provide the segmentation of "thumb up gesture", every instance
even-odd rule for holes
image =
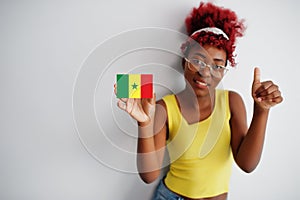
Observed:
[[[271,81],[267,81],[261,82],[260,78],[261,74],[259,68],[255,68],[254,71],[254,78],[252,86],[252,96],[256,104],[260,107],[267,110],[283,101],[283,97],[281,96],[281,92],[279,91],[279,87],[276,85]]]

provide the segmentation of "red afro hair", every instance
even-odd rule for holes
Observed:
[[[245,31],[244,20],[239,20],[237,16],[234,12],[229,9],[217,6],[211,3],[205,3],[201,2],[198,8],[194,8],[186,19],[185,22],[188,35],[191,36],[191,39],[194,40],[201,45],[208,44],[212,45],[218,48],[226,50],[227,55],[227,59],[230,63],[232,67],[236,65],[234,52],[236,47],[235,44],[237,37],[242,37]],[[225,39],[222,35],[217,35],[211,32],[205,32],[205,31],[193,34],[196,31],[208,27],[215,27],[220,29],[228,35],[229,40]],[[188,49],[190,41],[187,41],[187,43],[183,44],[182,49]]]

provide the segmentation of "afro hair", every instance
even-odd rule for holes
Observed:
[[[212,45],[220,49],[224,49],[227,54],[227,59],[230,63],[232,67],[236,65],[234,52],[236,47],[235,44],[237,37],[242,37],[246,28],[245,28],[243,19],[239,20],[235,12],[225,8],[217,6],[211,3],[205,3],[201,2],[198,8],[193,8],[191,12],[187,17],[185,21],[186,27],[187,32],[191,39],[195,41],[201,45],[207,44]],[[220,29],[228,35],[229,40],[225,39],[222,35],[217,35],[211,32],[200,32],[193,34],[196,31],[208,27],[215,27]],[[188,40],[184,45],[183,43],[182,49],[186,56],[186,51],[190,46],[191,40]]]

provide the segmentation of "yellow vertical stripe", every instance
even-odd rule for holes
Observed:
[[[129,98],[141,98],[141,76],[138,74],[130,74],[129,77],[129,86],[128,84],[129,90]]]

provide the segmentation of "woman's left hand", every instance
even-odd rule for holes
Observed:
[[[267,81],[261,82],[260,79],[260,69],[255,67],[254,72],[254,78],[252,86],[252,96],[256,104],[260,107],[266,110],[268,110],[272,107],[282,102],[283,101],[283,97],[281,96],[281,92],[279,91],[279,87],[276,85],[271,81]]]

